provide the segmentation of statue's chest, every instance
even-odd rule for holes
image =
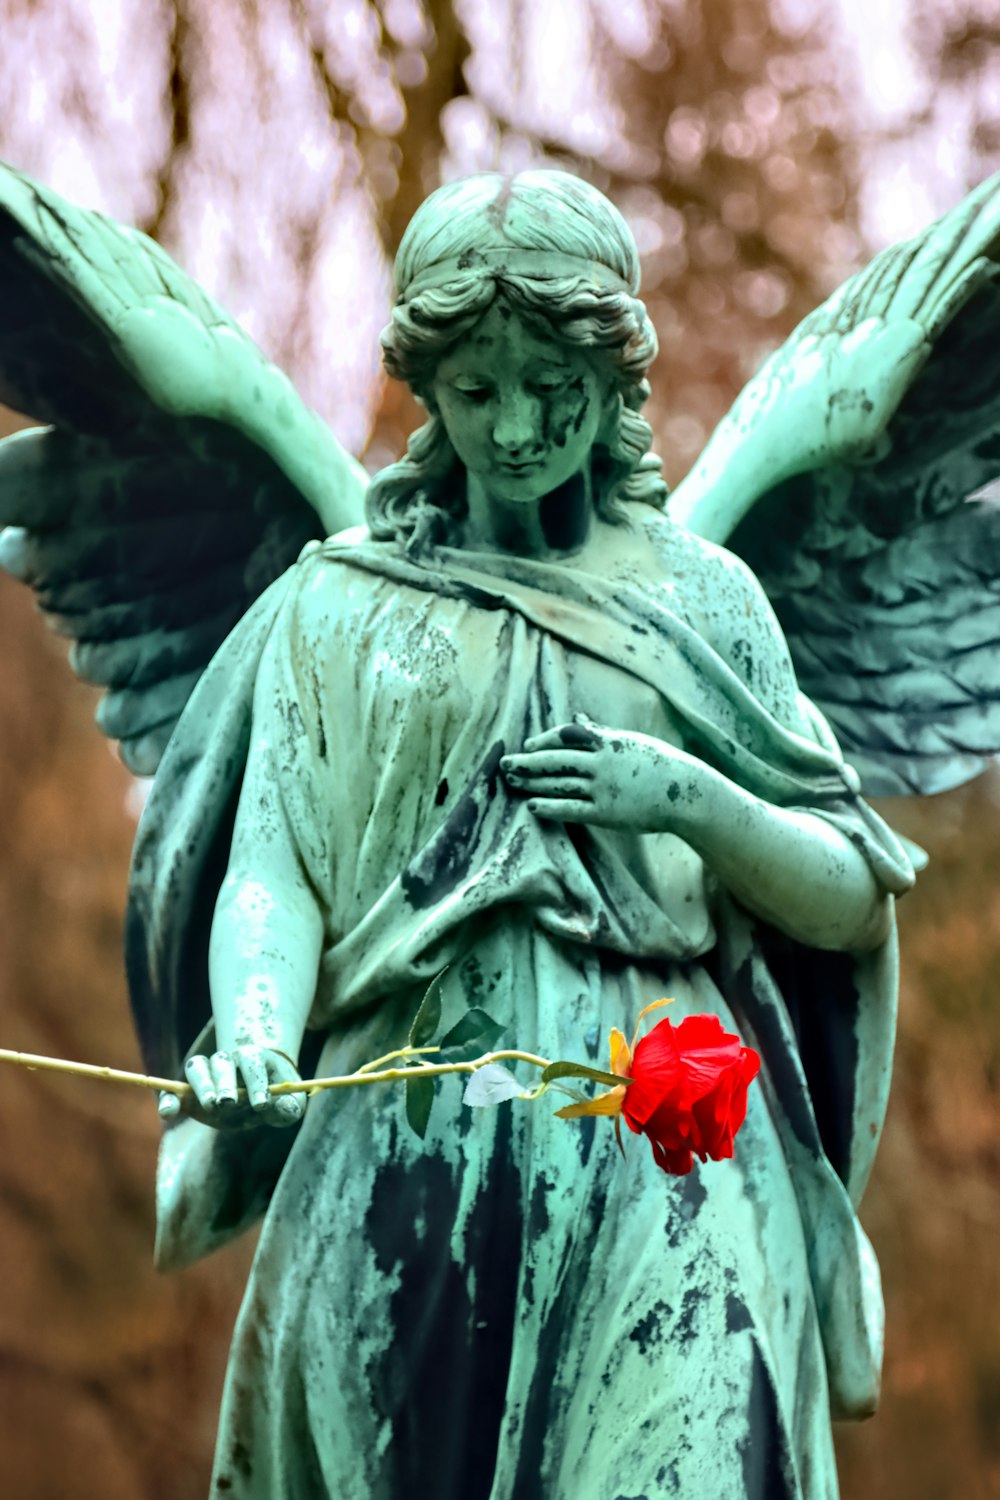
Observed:
[[[633,672],[529,621],[515,611],[482,609],[434,596],[415,599],[413,608],[396,607],[390,628],[379,631],[370,648],[367,691],[368,709],[388,740],[414,736],[441,743],[472,730],[504,741],[511,747],[529,735],[568,721],[581,712],[602,725],[648,734],[678,744],[684,743],[681,725],[662,695]]]

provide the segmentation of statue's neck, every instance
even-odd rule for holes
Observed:
[[[462,545],[475,550],[506,552],[519,556],[540,559],[563,558],[580,552],[590,539],[594,525],[595,513],[589,470],[580,472],[557,489],[533,501],[510,501],[490,494],[474,476],[468,475],[467,498],[467,517],[463,528]]]

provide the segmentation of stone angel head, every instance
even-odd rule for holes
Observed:
[[[381,341],[387,372],[407,383],[430,417],[411,438],[405,457],[376,476],[366,500],[369,525],[376,538],[399,537],[417,550],[429,541],[449,541],[466,505],[466,475],[478,473],[514,499],[558,488],[582,470],[598,514],[613,521],[623,501],[642,501],[663,509],[667,493],[652,446],[652,430],[640,413],[650,389],[645,376],[657,352],[656,333],[639,296],[639,257],[633,236],[617,209],[592,186],[561,171],[531,169],[511,178],[490,172],[442,186],[418,210],[405,234],[395,264],[396,306]],[[498,368],[513,357],[512,383],[523,388],[519,411],[513,392],[505,410],[498,389]]]

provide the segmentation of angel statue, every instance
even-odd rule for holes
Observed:
[[[1000,180],[989,183],[922,236],[884,253],[807,319],[749,383],[690,476],[668,500],[642,409],[657,339],[640,299],[637,249],[623,218],[598,191],[567,174],[537,170],[451,182],[419,209],[400,246],[384,362],[428,412],[402,458],[369,480],[234,323],[150,241],[7,170],[0,200],[0,400],[49,423],[0,446],[2,564],[35,588],[83,677],[106,688],[97,719],[135,770],[156,775],[136,840],[126,923],[127,966],[137,1026],[150,1072],[192,1082],[192,1106],[166,1101],[158,1193],[158,1264],[184,1266],[264,1218],[229,1362],[211,1490],[216,1500],[398,1500],[607,1500],[634,1496],[830,1500],[837,1492],[830,1417],[865,1417],[878,1401],[883,1313],[876,1260],[856,1218],[886,1108],[897,988],[893,903],[913,882],[912,858],[860,793],[933,792],[971,777],[999,745],[996,471]],[[386,1087],[278,1097],[271,1085],[350,1071],[400,1046],[428,982],[440,974],[442,1005],[481,1004],[522,1048],[587,1058],[654,999],[672,996],[675,1016],[716,1015],[763,1059],[734,1159],[666,1177],[643,1152],[622,1166],[612,1132],[592,1119],[568,1126],[539,1104],[470,1111],[446,1082],[422,1140],[407,1127],[402,1091]]]

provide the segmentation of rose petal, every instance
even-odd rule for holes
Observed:
[[[734,1094],[738,1078],[734,1069],[719,1078],[713,1091],[694,1102],[692,1112],[696,1128],[692,1140],[693,1148],[715,1159],[731,1156],[734,1130],[733,1119]]]
[[[740,1068],[745,1083],[749,1084],[757,1075],[760,1070],[761,1062],[759,1054],[752,1048],[742,1047],[740,1057]]]
[[[676,1030],[675,1042],[681,1055],[682,1070],[693,1099],[699,1098],[712,1090],[720,1076],[731,1067],[738,1065],[743,1048],[737,1035],[724,1032],[718,1017],[700,1015],[686,1018]]]
[[[669,1149],[686,1149],[690,1147],[695,1129],[695,1124],[691,1110],[684,1101],[679,1105],[676,1099],[666,1099],[643,1126],[643,1132],[661,1142]]]
[[[759,1070],[760,1059],[754,1050],[743,1046],[738,1036],[725,1031],[718,1016],[700,1015],[685,1018],[676,1028],[665,1018],[636,1044],[631,1062],[631,1081],[622,1104],[622,1114],[633,1133],[647,1135],[657,1164],[670,1174],[685,1175],[692,1169],[693,1155],[720,1160],[733,1156],[735,1135],[746,1117],[747,1086]],[[624,1038],[612,1033],[612,1066],[625,1050]]]
[[[663,1020],[637,1044],[633,1058],[631,1076],[633,1081],[627,1089],[624,1112],[627,1121],[635,1127],[642,1128],[651,1115],[668,1099],[677,1099],[686,1103],[687,1093],[681,1074],[681,1060],[674,1039],[674,1029],[669,1020]]]
[[[655,1162],[661,1169],[669,1174],[682,1176],[687,1175],[691,1172],[693,1165],[693,1156],[691,1150],[670,1150],[665,1148],[657,1141],[653,1140],[651,1143]]]

